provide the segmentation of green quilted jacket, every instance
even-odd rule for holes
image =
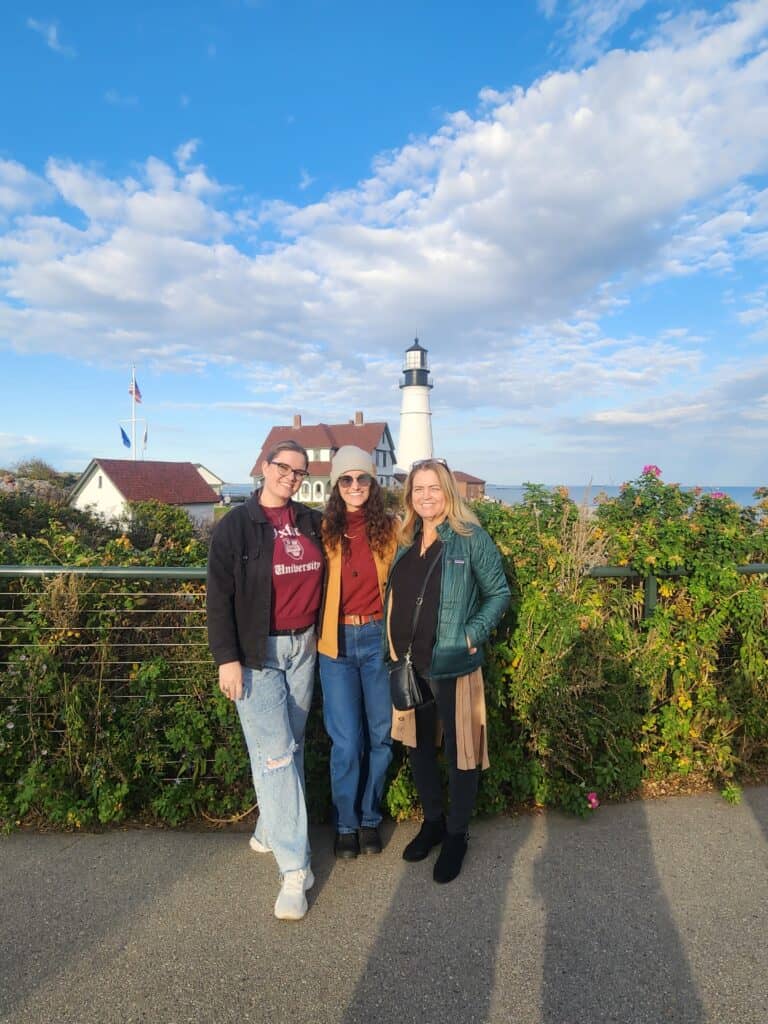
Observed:
[[[472,525],[469,536],[462,536],[453,531],[446,519],[437,529],[442,544],[442,576],[436,640],[430,674],[434,677],[456,677],[470,673],[483,663],[483,646],[509,604],[510,592],[499,551],[488,533],[479,526]],[[389,622],[389,607],[391,600],[391,587],[388,581],[385,602],[385,621]],[[396,553],[390,572],[390,582],[392,570],[407,549],[401,546]],[[476,654],[470,654],[470,647],[477,647]]]

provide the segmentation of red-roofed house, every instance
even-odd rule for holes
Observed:
[[[69,504],[82,510],[89,508],[107,519],[124,519],[126,515],[126,503],[132,501],[156,500],[171,505],[182,507],[196,523],[212,522],[214,505],[218,503],[219,497],[193,463],[141,460],[93,459],[77,482],[68,499]]]
[[[468,501],[472,501],[481,499],[485,497],[485,481],[470,474],[456,470],[452,472],[457,484],[457,488],[462,498]]]
[[[394,446],[387,422],[364,423],[363,412],[357,411],[353,420],[345,424],[330,424],[302,425],[300,415],[294,415],[293,426],[277,426],[272,428],[264,442],[250,474],[256,486],[262,478],[261,467],[267,453],[279,443],[289,439],[294,440],[306,448],[310,460],[308,468],[310,475],[304,482],[298,495],[298,499],[304,501],[324,502],[330,494],[330,460],[337,450],[345,445],[354,445],[369,453],[377,469],[377,480],[383,487],[392,487],[395,462]]]

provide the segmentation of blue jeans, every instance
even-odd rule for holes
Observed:
[[[340,655],[336,659],[320,654],[319,661],[325,727],[332,742],[330,761],[331,785],[337,832],[354,833],[360,827],[377,827],[382,818],[381,807],[386,773],[392,757],[391,712],[388,673],[382,659],[382,622],[374,622],[358,626],[340,626]]]
[[[311,628],[297,636],[268,637],[264,666],[259,669],[243,668],[243,697],[236,704],[249,754],[259,813],[255,835],[264,845],[271,847],[281,873],[307,868],[310,858],[307,811],[304,789],[304,766],[303,757],[304,735],[312,698],[316,652],[315,631]]]

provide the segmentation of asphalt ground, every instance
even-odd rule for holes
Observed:
[[[338,864],[331,854],[332,833],[323,827],[313,832],[315,884],[303,922],[279,922],[271,915],[278,884],[274,859],[250,852],[244,833],[125,830],[93,835],[19,833],[0,839],[0,1020],[20,1024],[87,1022],[334,1024],[493,1022],[524,1024],[661,1023],[766,1024],[768,1020],[768,787],[755,787],[733,808],[714,793],[600,807],[587,821],[551,812],[473,822],[471,845],[459,880],[439,887],[430,878],[434,856],[415,866],[401,861],[402,850],[418,824],[385,825],[385,853]]]

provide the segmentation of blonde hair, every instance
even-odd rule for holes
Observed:
[[[478,519],[459,494],[455,479],[446,465],[438,460],[430,459],[418,462],[411,469],[406,480],[404,491],[405,516],[401,528],[401,542],[405,545],[412,544],[421,519],[414,510],[412,500],[413,481],[416,473],[426,470],[431,470],[435,472],[446,500],[446,519],[455,533],[464,536],[471,534],[471,527],[479,525]]]

